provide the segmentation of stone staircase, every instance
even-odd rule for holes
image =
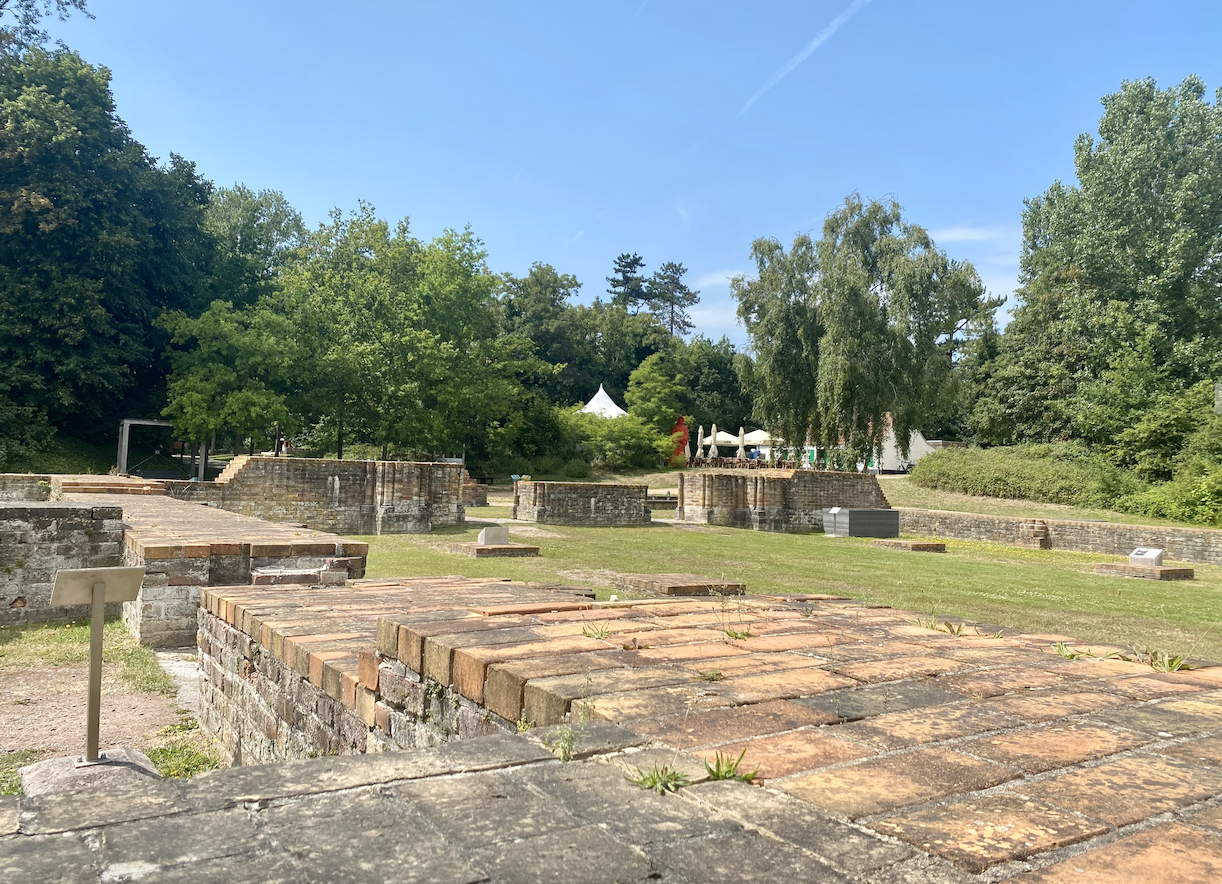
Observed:
[[[165,496],[166,486],[163,481],[155,479],[145,479],[137,477],[102,475],[61,475],[51,477],[52,492],[56,494],[81,493],[110,494],[158,495]]]
[[[215,484],[228,484],[243,468],[250,460],[250,455],[238,455],[232,459],[215,480]]]

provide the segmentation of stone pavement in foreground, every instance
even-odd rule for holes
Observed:
[[[204,617],[217,617],[334,690],[345,705],[365,706],[371,726],[394,709],[377,688],[380,676],[407,672],[438,682],[505,723],[523,714],[545,726],[576,707],[593,715],[577,747],[590,757],[562,764],[541,747],[548,731],[461,741],[439,748],[241,768],[84,802],[66,797],[0,801],[0,880],[81,880],[212,881],[660,881],[1049,882],[1210,882],[1222,880],[1222,666],[1170,674],[1116,659],[1065,659],[1054,650],[1061,637],[966,626],[958,636],[924,627],[913,615],[822,596],[604,603],[576,597],[514,603],[517,584],[502,583],[492,604],[453,581],[359,581],[346,588],[231,587],[203,591]],[[625,772],[659,763],[678,765],[694,783],[660,797],[626,782]],[[758,769],[759,785],[701,781],[703,759],[743,754],[742,770]],[[314,634],[330,639],[323,650],[308,651]]]

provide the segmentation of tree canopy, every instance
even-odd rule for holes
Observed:
[[[800,234],[787,254],[776,240],[757,240],[752,249],[757,276],[735,278],[731,286],[756,359],[752,378],[756,417],[790,446],[801,447],[809,440],[825,448],[844,442],[850,451],[866,456],[878,449],[891,421],[899,447],[906,454],[910,436],[954,394],[952,370],[968,324],[994,309],[972,265],[947,258],[922,227],[905,222],[895,201],[865,203],[854,193],[826,219],[819,242]]]
[[[164,402],[165,365],[160,356],[168,338],[153,322],[163,309],[197,312],[210,275],[214,243],[203,222],[211,188],[191,163],[177,156],[160,166],[132,136],[117,115],[109,90],[109,72],[87,64],[73,51],[32,49],[0,63],[0,290],[0,397],[49,418],[56,426],[70,422],[76,435],[87,437],[110,432],[127,404]]]

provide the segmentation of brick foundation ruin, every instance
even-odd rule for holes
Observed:
[[[690,472],[680,475],[676,520],[783,533],[823,532],[823,510],[836,506],[863,509],[887,509],[889,505],[874,475],[806,470],[778,470],[763,469],[750,471]]]
[[[89,607],[50,608],[50,598],[57,570],[120,566],[124,541],[120,507],[59,502],[23,501],[0,503],[0,624],[63,621],[89,617]],[[120,605],[108,606],[108,613],[117,614]]]
[[[0,501],[44,501],[49,499],[51,488],[51,476],[47,475],[25,474],[0,474]]]
[[[461,464],[239,456],[212,483],[166,482],[167,494],[178,499],[211,505],[233,512],[272,521],[301,524],[314,529],[345,534],[429,533],[433,527],[461,525],[466,520],[463,499],[463,468]]]
[[[651,510],[646,506],[647,486],[643,485],[520,481],[515,484],[511,517],[518,520],[561,525],[615,527],[648,524],[651,520]]]

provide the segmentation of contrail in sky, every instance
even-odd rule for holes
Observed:
[[[858,11],[868,4],[871,0],[855,0],[852,4],[842,12],[801,51],[770,77],[762,87],[745,103],[736,116],[741,116],[759,99],[804,61]]]

